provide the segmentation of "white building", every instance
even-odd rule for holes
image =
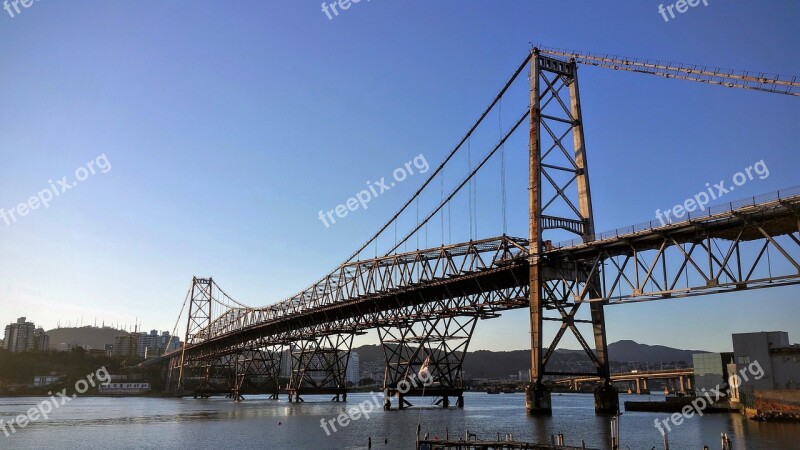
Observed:
[[[751,365],[758,364],[763,372],[761,378],[757,379],[752,375],[738,387],[740,392],[751,393],[758,390],[800,389],[800,346],[790,345],[787,332],[760,332],[756,333],[750,333],[732,334],[735,360],[737,371],[747,371]]]
[[[286,349],[282,351],[281,357],[280,370],[279,377],[289,378],[291,376],[292,368],[292,355],[290,349]]]
[[[346,380],[356,385],[358,385],[361,378],[360,373],[360,358],[358,352],[351,351],[350,354],[347,370],[347,375]]]
[[[180,339],[176,336],[170,336],[170,332],[166,331],[159,334],[158,330],[151,330],[150,333],[140,333],[139,338],[137,352],[138,356],[142,358],[148,358],[157,357],[180,347]]]
[[[25,317],[21,317],[16,322],[5,327],[4,340],[5,349],[14,352],[20,352],[31,351],[35,349],[35,343],[34,339],[35,325],[31,322],[27,322]]]

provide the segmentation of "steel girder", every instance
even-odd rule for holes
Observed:
[[[657,300],[780,286],[800,283],[800,227],[795,206],[800,196],[790,201],[779,201],[740,209],[705,220],[690,221],[574,247],[554,253],[550,261],[557,277],[580,278],[599,276],[602,281],[602,290],[586,291],[583,285],[570,285],[569,295],[576,301],[610,303],[620,303]]]
[[[570,330],[572,325],[585,322],[571,314],[576,304],[584,303],[642,301],[797,283],[800,277],[797,267],[800,230],[798,225],[800,194],[759,203],[755,202],[726,211],[669,225],[607,233],[590,242],[556,246],[542,253],[543,291],[558,301],[548,303],[544,310],[558,313],[555,319]],[[332,305],[321,308],[322,312],[304,311],[304,319],[270,326],[253,325],[230,333],[227,339],[206,340],[185,347],[186,361],[182,364],[176,353],[163,357],[171,360],[172,373],[204,359],[220,357],[272,345],[288,345],[305,337],[352,332],[455,315],[464,316],[496,317],[500,311],[529,306],[528,253],[518,247],[523,240],[503,237],[418,252],[420,257],[382,258],[384,268],[393,260],[422,267],[453,266],[454,254],[482,256],[463,266],[479,268],[476,272],[464,271],[458,275],[421,282],[410,281],[407,286],[374,293],[340,304],[344,312],[338,313]],[[601,289],[589,289],[585,281],[599,274]],[[428,273],[425,269],[412,270],[394,265],[394,269],[406,273]],[[505,239],[511,241],[509,257],[502,257]],[[432,254],[442,255],[443,261],[434,264]],[[549,347],[541,352],[548,360],[552,352]],[[204,293],[198,301],[208,303]],[[202,328],[192,335],[204,335]]]

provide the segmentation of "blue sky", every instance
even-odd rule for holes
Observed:
[[[800,6],[794,1],[751,2],[710,0],[665,23],[655,1],[595,2],[469,1],[362,1],[329,21],[317,2],[75,1],[42,0],[13,17],[0,10],[0,207],[7,210],[103,154],[111,165],[10,226],[0,223],[0,324],[24,315],[47,328],[69,321],[133,324],[137,317],[145,329],[172,329],[192,276],[213,276],[233,297],[252,306],[272,303],[302,289],[344,260],[417,189],[424,175],[413,176],[328,229],[316,216],[421,153],[435,167],[491,100],[534,42],[565,48],[794,75],[800,73],[796,27]],[[597,229],[604,230],[654,219],[655,208],[666,209],[761,159],[770,167],[770,177],[743,185],[729,200],[798,185],[800,100],[792,97],[730,89],[593,68],[581,68],[581,89]],[[789,288],[608,308],[608,338],[713,350],[730,350],[730,332],[786,330],[794,342],[800,340],[800,288]],[[506,350],[529,346],[527,314],[520,311],[480,323],[472,348]],[[509,233],[526,235],[524,170],[525,144],[523,140],[508,146]],[[526,103],[524,85],[504,110],[501,126],[509,126],[516,107]],[[490,188],[478,197],[479,208],[496,208],[496,194]],[[478,228],[478,237],[501,234],[489,224]],[[452,224],[457,234],[469,227],[461,219]],[[475,155],[485,152],[476,141]]]

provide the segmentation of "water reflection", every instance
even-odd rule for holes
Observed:
[[[611,435],[610,416],[595,416],[592,395],[569,394],[553,396],[553,416],[529,416],[525,414],[523,394],[488,395],[481,393],[468,393],[465,408],[444,410],[427,406],[430,400],[414,402],[422,406],[403,411],[374,410],[368,419],[357,420],[327,436],[320,426],[320,420],[335,419],[341,412],[371,398],[371,394],[349,394],[347,403],[329,402],[330,398],[308,396],[305,403],[291,403],[255,397],[238,404],[226,399],[78,398],[56,410],[48,419],[35,422],[6,438],[0,433],[0,448],[37,449],[46,446],[59,449],[106,448],[112,443],[117,448],[151,448],[155,449],[214,448],[328,449],[365,448],[371,437],[374,449],[413,448],[417,424],[431,436],[462,437],[466,429],[486,439],[511,434],[518,440],[550,442],[551,435],[564,434],[568,445],[580,445],[583,440],[588,447],[607,448]],[[719,433],[728,433],[734,442],[734,448],[782,449],[797,448],[800,440],[800,424],[768,424],[750,421],[736,414],[707,414],[701,417],[694,416],[673,429],[669,436],[672,449],[719,448]],[[655,418],[667,418],[666,414],[627,412],[621,416],[620,423],[622,448],[638,449],[663,448],[663,438],[653,424]],[[42,399],[0,399],[0,419],[8,421]]]

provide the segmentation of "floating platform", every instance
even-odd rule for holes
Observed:
[[[660,412],[671,413],[680,412],[686,405],[691,405],[695,397],[681,397],[679,398],[672,398],[667,401],[628,401],[624,402],[624,408],[626,412]],[[739,410],[729,407],[728,403],[717,403],[702,408],[704,413],[718,413],[735,412]]]

